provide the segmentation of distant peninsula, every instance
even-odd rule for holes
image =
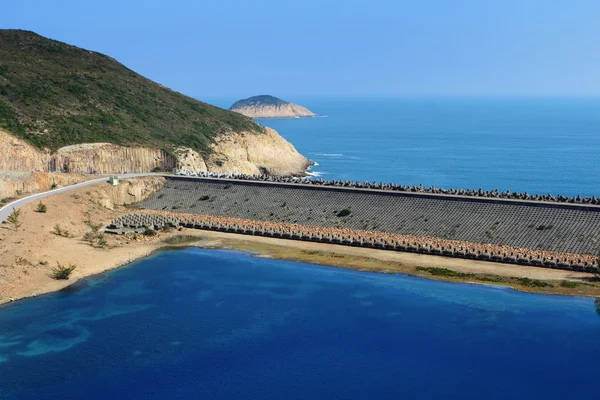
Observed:
[[[288,118],[313,117],[317,115],[306,108],[269,95],[260,95],[237,101],[228,109],[252,118]]]

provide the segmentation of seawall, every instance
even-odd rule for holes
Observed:
[[[600,237],[600,206],[589,205],[453,196],[313,186],[255,181],[228,181],[198,178],[169,177],[161,190],[141,204],[141,208],[198,215],[226,217],[318,227],[337,228],[434,238],[477,244],[581,255],[596,256]]]

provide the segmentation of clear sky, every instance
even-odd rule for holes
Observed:
[[[0,9],[0,27],[32,30],[45,36],[110,55],[130,68],[169,87],[198,98],[220,96],[244,97],[257,94],[304,96],[521,95],[600,95],[600,0],[335,0],[247,0],[103,0],[4,0]]]

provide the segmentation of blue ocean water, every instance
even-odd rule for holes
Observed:
[[[598,366],[600,362],[600,318],[591,299],[530,295],[509,290],[476,285],[443,283],[397,275],[375,274],[251,257],[246,254],[228,251],[190,249],[162,252],[124,268],[82,281],[68,290],[0,307],[0,399],[17,399],[247,399],[404,399],[542,399],[585,398],[596,391]]]
[[[341,99],[337,98],[285,98],[302,104],[325,118],[258,120],[262,124],[274,128],[302,153],[319,164],[313,170],[326,179],[348,179],[443,187],[493,189],[571,195],[600,196],[600,98],[378,98]],[[233,99],[212,99],[217,106],[230,107]]]

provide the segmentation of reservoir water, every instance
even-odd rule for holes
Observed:
[[[522,294],[508,289],[438,282],[397,275],[385,275],[258,258],[242,253],[191,248],[183,250],[162,252],[124,268],[82,281],[67,290],[0,307],[0,399],[234,399],[286,398],[291,399],[440,399],[550,399],[583,398],[596,391],[600,351],[600,319],[592,299]]]
[[[274,128],[302,153],[319,164],[312,170],[325,179],[348,179],[443,187],[492,189],[570,195],[600,196],[600,98],[321,98],[284,98],[300,104],[325,117],[321,118],[257,120],[262,124]],[[213,104],[228,108],[236,99],[207,99]]]

